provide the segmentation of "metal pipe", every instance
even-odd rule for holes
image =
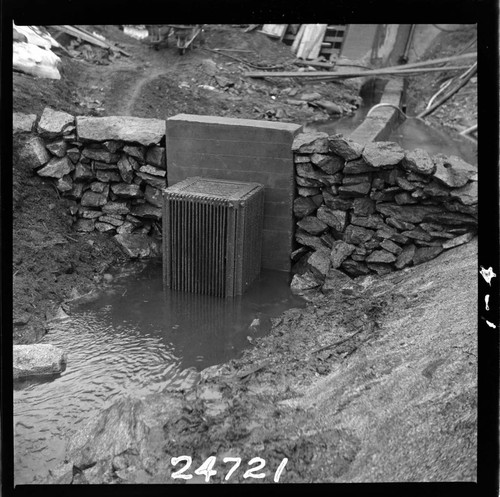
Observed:
[[[399,111],[399,112],[406,120],[407,116],[398,106],[390,103],[379,103],[370,108],[366,116],[368,118],[372,112],[373,111],[377,108],[385,106],[388,106],[393,108]]]

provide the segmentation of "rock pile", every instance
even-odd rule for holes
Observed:
[[[160,190],[166,186],[165,121],[130,117],[77,117],[46,107],[37,124],[35,115],[14,114],[14,133],[31,133],[24,141],[23,154],[33,170],[40,176],[53,179],[56,188],[61,195],[73,200],[70,210],[74,220],[74,230],[81,232],[98,231],[116,235],[118,243],[132,233],[159,235],[161,231],[162,195]]]
[[[328,283],[344,273],[352,277],[373,273],[383,274],[432,259],[444,250],[467,242],[475,235],[477,228],[477,168],[456,157],[439,154],[431,157],[425,150],[406,151],[394,142],[371,142],[363,146],[339,134],[329,136],[325,133],[303,133],[296,136],[293,146],[297,191],[293,207],[297,222],[295,238],[299,246],[292,254],[295,275],[291,286],[298,290],[321,287],[325,291],[332,286]]]

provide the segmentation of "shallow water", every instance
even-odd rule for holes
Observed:
[[[71,313],[70,318],[53,326],[42,342],[54,344],[66,351],[68,358],[67,368],[60,376],[49,381],[27,381],[15,383],[14,399],[15,484],[32,483],[36,477],[45,476],[50,468],[57,466],[63,459],[66,438],[76,431],[82,423],[124,394],[139,397],[162,390],[166,387],[187,387],[195,381],[197,371],[239,356],[243,349],[251,346],[247,337],[255,338],[267,334],[271,327],[271,319],[290,307],[303,307],[306,303],[289,291],[289,274],[273,271],[263,271],[258,279],[243,296],[233,299],[221,299],[178,292],[164,291],[161,278],[162,270],[160,264],[149,264],[142,272],[117,279],[97,301],[83,305]]]

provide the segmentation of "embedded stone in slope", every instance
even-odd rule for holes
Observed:
[[[36,172],[41,176],[57,178],[61,178],[69,173],[76,167],[71,163],[67,157],[59,158],[53,157],[48,163],[48,164]]]
[[[32,131],[37,118],[37,114],[27,114],[14,112],[13,115],[13,134],[22,133],[28,133]]]
[[[21,161],[28,167],[32,169],[35,169],[46,164],[51,158],[45,147],[43,140],[37,136],[30,136],[17,147],[16,145],[14,149],[18,154]]]
[[[126,116],[95,117],[85,116],[76,116],[76,123],[77,132],[79,140],[96,141],[105,141],[112,140],[130,142],[136,142],[146,146],[158,144],[166,133],[166,124],[164,120]]]
[[[399,164],[405,156],[404,150],[397,144],[393,142],[379,141],[381,142],[370,142],[366,144],[361,155],[368,165],[377,168],[387,166],[393,166]]]
[[[326,248],[321,248],[310,254],[307,258],[307,265],[311,271],[314,275],[322,280],[324,280],[329,271],[330,265],[330,250]]]

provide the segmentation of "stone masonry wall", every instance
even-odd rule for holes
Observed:
[[[113,235],[123,246],[129,234],[147,234],[160,235],[161,229],[162,196],[161,189],[166,187],[165,132],[165,121],[153,119],[143,119],[132,117],[99,117],[75,116],[46,107],[39,121],[36,115],[14,114],[14,135],[25,134],[22,152],[33,170],[41,177],[51,178],[60,195],[73,200],[70,210],[74,220],[73,228],[80,232],[91,232],[95,230]],[[132,247],[128,247],[129,255],[137,256]]]
[[[477,230],[477,168],[456,157],[447,157],[441,154],[432,157],[424,150],[405,151],[396,143],[384,141],[372,142],[361,145],[339,134],[330,136],[325,133],[304,133],[296,136],[293,145],[296,180],[296,197],[294,201],[294,213],[296,220],[295,239],[298,245],[292,254],[294,277],[291,287],[300,290],[320,287],[323,292],[333,288],[335,279],[365,275],[372,273],[383,274],[433,259],[442,251],[466,242],[473,238]]]

